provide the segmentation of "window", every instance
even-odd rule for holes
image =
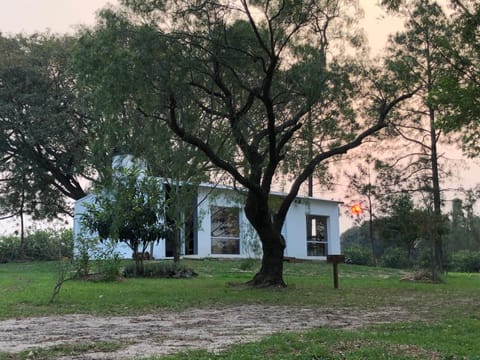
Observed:
[[[328,252],[327,222],[327,217],[323,216],[311,215],[307,215],[307,256],[326,256]]]
[[[213,206],[211,209],[211,254],[240,254],[240,238],[239,215],[239,208],[233,208]]]

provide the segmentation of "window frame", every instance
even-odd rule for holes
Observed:
[[[211,225],[210,234],[210,249],[211,255],[222,256],[226,255],[229,256],[236,256],[241,255],[241,243],[240,238],[241,232],[240,211],[240,207],[232,207],[217,205],[212,205],[210,208],[210,227]],[[227,214],[223,215],[227,220],[231,220],[232,215],[235,219],[235,223],[231,223],[226,229],[222,228],[222,224],[214,227],[215,216],[219,211],[223,211]],[[226,232],[225,235],[218,236],[213,232],[218,231]],[[218,241],[223,243],[222,247],[223,251],[218,251],[219,246],[217,245]],[[234,235],[229,234],[233,229]],[[233,249],[233,251],[228,251],[229,247]]]
[[[306,214],[306,253],[307,257],[326,257],[328,254],[328,248],[329,238],[328,234],[329,222],[329,216],[314,214]],[[320,220],[323,225],[323,238],[319,238],[319,230],[317,229],[318,221],[316,220]],[[313,236],[313,220],[315,220],[315,236]],[[309,245],[313,245],[315,247],[310,247]],[[312,252],[309,251],[312,250]],[[314,254],[311,253],[314,252]]]

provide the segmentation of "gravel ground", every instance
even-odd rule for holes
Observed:
[[[105,341],[118,341],[125,345],[122,349],[110,353],[98,352],[85,353],[77,357],[64,357],[61,359],[126,359],[175,353],[191,349],[204,349],[214,352],[222,350],[233,344],[256,341],[262,337],[278,332],[296,331],[328,326],[336,328],[356,328],[372,324],[387,323],[394,321],[412,320],[412,315],[399,309],[383,309],[372,312],[360,312],[349,309],[336,309],[302,308],[282,306],[247,305],[230,307],[198,309],[192,309],[181,312],[165,311],[146,315],[136,316],[103,317],[81,314],[20,319],[12,319],[0,321],[0,351],[14,354],[22,351],[68,344],[84,344]]]

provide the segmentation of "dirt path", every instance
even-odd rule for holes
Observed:
[[[302,308],[279,306],[248,305],[233,307],[198,309],[193,309],[182,312],[163,312],[139,316],[101,317],[81,314],[0,321],[0,351],[13,353],[36,348],[48,348],[55,345],[88,343],[104,341],[119,341],[126,345],[120,351],[109,353],[88,353],[75,358],[66,357],[62,359],[124,359],[181,352],[191,348],[218,351],[236,343],[254,341],[262,337],[276,332],[302,330],[325,326],[340,328],[353,328],[373,324],[412,319],[411,315],[404,312],[400,309],[385,309],[372,312],[353,312],[353,310]]]

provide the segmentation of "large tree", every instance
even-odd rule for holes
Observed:
[[[344,154],[387,125],[387,115],[399,103],[413,94],[415,89],[403,87],[404,83],[380,81],[380,71],[366,73],[363,68],[342,54],[348,53],[349,44],[358,44],[358,36],[346,37],[351,35],[348,1],[333,0],[285,1],[202,1],[173,1],[123,0],[121,9],[103,11],[97,27],[83,34],[77,54],[77,67],[81,81],[91,91],[106,114],[117,113],[119,108],[128,105],[142,113],[147,121],[153,121],[167,128],[179,138],[202,152],[214,166],[227,172],[235,182],[244,188],[246,196],[245,211],[248,219],[259,235],[263,251],[262,266],[250,283],[255,286],[283,286],[283,257],[285,242],[281,231],[289,208],[303,184],[316,169],[328,159]],[[269,203],[269,194],[281,171],[288,171],[291,180],[286,194],[273,210]],[[310,113],[309,131],[302,131],[307,118]],[[362,108],[364,117],[359,116],[358,108]]]
[[[441,190],[442,170],[442,155],[439,149],[444,134],[437,124],[444,111],[432,99],[440,85],[440,80],[447,69],[443,55],[443,44],[450,34],[445,14],[437,3],[427,0],[417,0],[412,5],[405,31],[398,33],[393,37],[389,48],[387,65],[401,77],[403,77],[419,88],[418,92],[398,109],[395,120],[391,122],[390,127],[397,140],[397,145],[401,150],[396,152],[390,166],[383,169],[383,180],[391,180],[403,189],[422,193],[426,208],[430,212],[432,228],[430,230],[433,253],[432,268],[434,278],[444,270],[443,263],[444,259],[441,227],[442,215],[442,194]],[[388,142],[387,147],[392,148],[392,143]],[[396,167],[396,171],[391,170],[392,166]]]
[[[85,196],[81,179],[89,174],[87,143],[87,117],[83,115],[75,87],[75,80],[68,72],[69,60],[74,40],[68,37],[58,37],[48,34],[39,34],[28,36],[5,37],[0,35],[0,171],[1,177],[0,190],[3,201],[3,211],[15,214],[22,212],[39,218],[56,216],[63,213],[71,213],[66,198],[77,199]],[[23,196],[11,196],[15,193]]]

